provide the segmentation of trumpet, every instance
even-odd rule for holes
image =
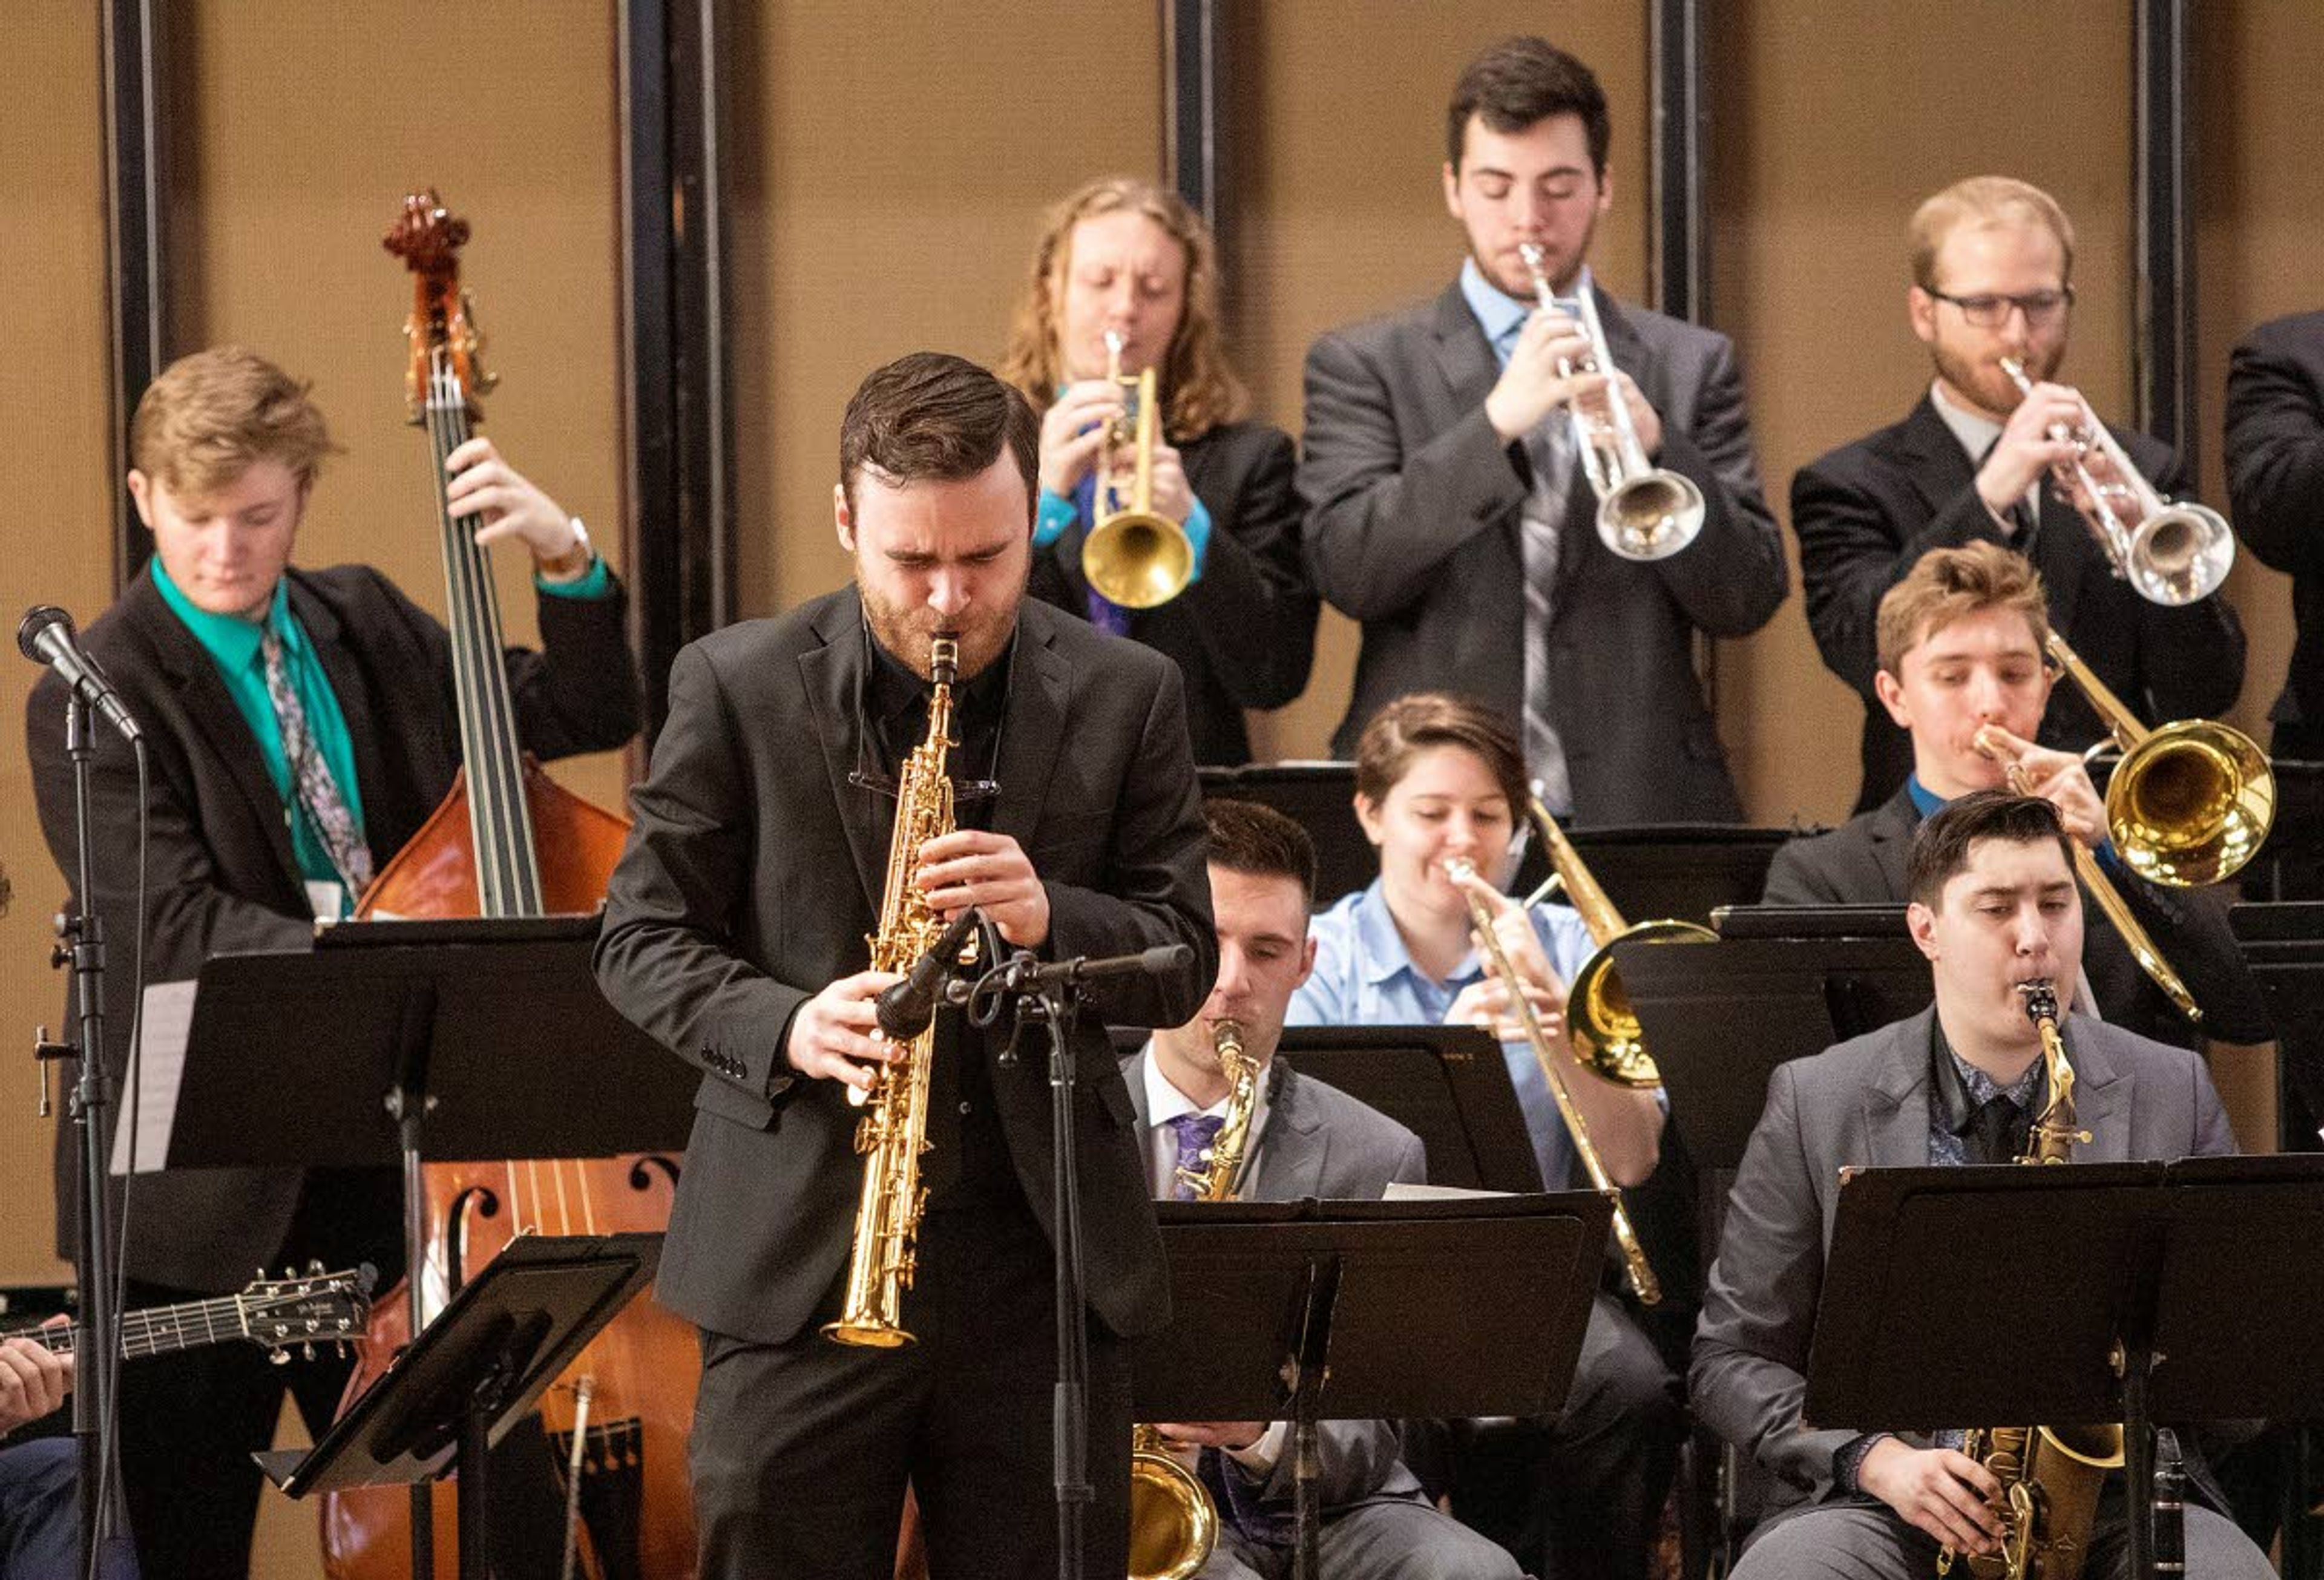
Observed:
[[[1120,369],[1125,341],[1120,333],[1107,329],[1104,337],[1108,354],[1107,381],[1128,391],[1125,413],[1111,422],[1098,457],[1093,509],[1096,517],[1083,546],[1083,571],[1089,584],[1111,603],[1135,611],[1155,607],[1178,596],[1191,582],[1194,565],[1193,548],[1182,527],[1152,509],[1152,471],[1158,421],[1156,373],[1150,366],[1133,377]],[[1111,458],[1117,447],[1134,445],[1134,461],[1126,498]]]
[[[1572,1099],[1563,1070],[1564,1054],[1554,1048],[1496,932],[1491,909],[1464,889],[1480,943],[1505,987],[1592,1187],[1609,1201],[1612,1209],[1612,1230],[1635,1295],[1643,1305],[1657,1304],[1662,1297],[1659,1283],[1628,1219],[1618,1190],[1607,1172],[1590,1135],[1587,1120]],[[1455,857],[1445,861],[1446,869],[1458,878],[1475,876],[1474,864]],[[1568,994],[1569,1028],[1574,997]]]
[[[2056,480],[2091,528],[2116,578],[2124,579],[2145,600],[2164,606],[2180,606],[2210,595],[2221,587],[2236,558],[2234,537],[2224,517],[2199,502],[2167,502],[2136,468],[2083,400],[2083,419],[2078,426],[2052,425],[2051,438],[2073,445],[2075,452],[2054,464]],[[2004,357],[1998,364],[2025,396],[2034,388],[2018,360]]]
[[[2196,886],[2221,881],[2240,870],[2255,856],[2272,827],[2276,787],[2270,761],[2249,737],[2227,725],[2207,720],[2178,721],[2151,730],[2142,724],[2054,630],[2046,638],[2044,650],[2086,696],[2122,754],[2107,786],[2106,804],[2110,837],[2126,864],[2144,878],[2172,886]]]
[[[1661,1085],[1659,1071],[1645,1046],[1642,1027],[1629,1000],[1612,955],[1615,944],[1629,942],[1692,943],[1717,942],[1717,934],[1697,923],[1670,918],[1628,924],[1584,865],[1538,796],[1529,796],[1526,811],[1541,834],[1554,873],[1542,893],[1562,887],[1598,946],[1574,978],[1566,1012],[1567,1034],[1574,1060],[1606,1079],[1634,1089],[1649,1089]]]
[[[1653,467],[1638,437],[1630,410],[1615,380],[1616,370],[1591,292],[1585,289],[1570,304],[1555,297],[1543,269],[1544,254],[1539,247],[1525,243],[1518,250],[1533,280],[1541,309],[1569,310],[1578,318],[1591,348],[1583,364],[1560,360],[1561,377],[1590,372],[1605,375],[1604,414],[1586,413],[1580,400],[1567,402],[1575,442],[1586,476],[1600,504],[1595,519],[1600,541],[1614,554],[1633,561],[1655,561],[1682,551],[1699,536],[1706,508],[1701,490],[1682,473]]]

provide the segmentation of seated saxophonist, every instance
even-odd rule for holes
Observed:
[[[1777,1479],[1779,1511],[1743,1552],[1735,1580],[1822,1575],[1927,1580],[1944,1545],[1979,1562],[1996,1555],[2004,1526],[1993,1504],[2004,1490],[1988,1465],[1962,1452],[1959,1430],[1921,1438],[1804,1426],[1802,1410],[1832,1209],[1842,1168],[2006,1163],[2021,1156],[2052,1092],[2039,1029],[2025,1009],[2025,985],[2043,982],[2055,992],[2085,1156],[2133,1161],[2232,1153],[2235,1141],[2206,1070],[2193,1054],[2074,1012],[2063,989],[2079,973],[2084,921],[2064,823],[2052,802],[1987,788],[1959,796],[1922,822],[1913,837],[1908,874],[1910,934],[1931,964],[1935,997],[1930,1010],[1777,1070],[1732,1191],[1697,1331],[1690,1380],[1697,1417]],[[2200,1454],[2189,1453],[2185,1543],[2189,1575],[2261,1579],[2273,1572],[2260,1550],[2224,1516],[2221,1493]],[[2128,1568],[2119,1473],[2101,1491],[2087,1547],[2086,1580],[2107,1580]],[[2006,1311],[2006,1291],[1933,1291],[1932,1299],[1987,1299]],[[1995,1332],[1990,1364],[2010,1364],[2007,1330]]]
[[[1290,997],[1311,969],[1316,947],[1307,932],[1316,858],[1306,831],[1277,812],[1259,804],[1217,798],[1208,803],[1209,869],[1220,960],[1218,981],[1196,1017],[1155,1034],[1148,1049],[1124,1061],[1149,1183],[1157,1199],[1219,1198],[1277,1200],[1379,1199],[1390,1183],[1425,1180],[1422,1142],[1400,1123],[1274,1057]],[[1506,1551],[1435,1509],[1402,1461],[1393,1424],[1370,1419],[1321,1424],[1320,1558],[1324,1573],[1358,1580],[1516,1580],[1519,1568]],[[1198,1573],[1205,1580],[1255,1580],[1288,1572],[1293,1535],[1292,1466],[1286,1422],[1161,1423],[1165,1447],[1200,1450],[1195,1471],[1220,1513],[1218,1546]],[[1254,1077],[1239,1088],[1231,1066],[1246,1061]],[[1221,1041],[1239,1037],[1240,1058],[1221,1052]]]
[[[1055,960],[1188,945],[1185,967],[1119,983],[1078,1024],[1074,1125],[1088,1302],[1090,1503],[1083,1554],[1090,1575],[1124,1573],[1130,1428],[1126,1338],[1167,1321],[1168,1285],[1124,1089],[1102,1024],[1175,1025],[1200,1006],[1216,963],[1181,681],[1167,658],[1025,599],[1038,425],[1021,395],[973,363],[923,352],[878,369],[860,385],[843,418],[835,519],[855,582],[778,618],[734,624],[681,650],[670,670],[669,711],[612,890],[595,967],[609,1000],[702,1074],[695,1122],[660,1268],[658,1298],[702,1328],[703,1378],[688,1457],[706,1576],[863,1576],[890,1572],[907,1479],[917,1491],[935,1575],[1050,1576],[1058,1567],[1050,1431],[1055,1347],[1051,1098],[1045,1056],[1008,1057],[1010,1016],[986,1032],[941,1006],[925,1043],[876,1038],[878,998],[913,960],[889,945],[977,908],[1008,947]],[[858,1268],[879,1253],[886,1229],[864,1222],[872,1168],[900,1171],[916,1271],[893,1279],[884,1348],[855,1312]],[[925,1072],[917,1116],[927,1145],[858,1147]]]

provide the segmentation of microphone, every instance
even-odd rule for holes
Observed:
[[[1156,946],[1135,954],[1093,959],[1080,957],[1062,962],[1039,963],[1024,957],[1006,968],[1005,988],[1013,992],[1033,992],[1056,984],[1070,985],[1113,978],[1138,975],[1163,976],[1183,969],[1192,961],[1193,951],[1184,943]]]
[[[69,612],[56,606],[39,605],[29,610],[19,625],[18,642],[23,656],[51,667],[64,678],[82,701],[98,711],[127,739],[135,743],[143,733],[113,686],[78,642],[75,625]]]
[[[878,1027],[890,1041],[902,1043],[918,1036],[930,1024],[945,981],[970,930],[981,921],[981,912],[970,905],[954,921],[937,942],[913,966],[905,979],[882,991],[875,1004]]]

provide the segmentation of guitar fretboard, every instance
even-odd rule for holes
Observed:
[[[126,1312],[122,1318],[122,1349],[124,1358],[151,1356],[247,1336],[240,1296],[229,1296]],[[82,1324],[43,1326],[0,1332],[0,1338],[26,1338],[56,1354],[77,1353],[82,1337]]]

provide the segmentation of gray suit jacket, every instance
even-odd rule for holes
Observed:
[[[1718,1257],[1711,1269],[1693,1350],[1690,1392],[1699,1419],[1795,1489],[1821,1493],[1831,1485],[1832,1454],[1858,1434],[1847,1428],[1808,1430],[1801,1421],[1804,1376],[1843,1166],[1920,1167],[1927,1164],[1932,1010],[1777,1069],[1730,1195]],[[2094,1139],[2075,1150],[2077,1162],[2114,1162],[2233,1153],[2235,1140],[2204,1067],[2192,1054],[2076,1016],[2065,1025],[2065,1041],[2077,1074],[2077,1116]]]
[[[1333,746],[1347,757],[1365,722],[1388,700],[1432,688],[1471,695],[1516,722],[1522,704],[1525,609],[1519,516],[1530,486],[1522,446],[1501,443],[1483,414],[1500,367],[1456,282],[1433,301],[1320,337],[1305,358],[1305,431],[1298,486],[1306,507],[1305,553],[1318,592],[1364,627],[1352,699]],[[1740,821],[1740,807],[1692,662],[1694,634],[1741,638],[1763,626],[1784,598],[1788,578],[1778,529],[1763,498],[1731,342],[1715,333],[1616,301],[1600,291],[1597,299],[1615,363],[1637,380],[1665,427],[1660,464],[1696,482],[1708,506],[1701,538],[1684,551],[1652,565],[1627,561],[1607,550],[1595,535],[1596,498],[1577,473],[1568,492],[1550,630],[1551,687],[1557,726],[1568,754],[1580,822]]]
[[[1245,1167],[1237,1195],[1244,1200],[1294,1201],[1303,1199],[1373,1200],[1382,1198],[1389,1182],[1425,1183],[1427,1171],[1423,1143],[1410,1129],[1324,1082],[1299,1075],[1278,1057],[1268,1068],[1267,1125]],[[1327,1517],[1369,1501],[1421,1499],[1421,1485],[1401,1461],[1399,1439],[1392,1424],[1376,1419],[1320,1422],[1322,1475],[1318,1499]],[[1152,1129],[1145,1090],[1146,1052],[1122,1062],[1122,1074],[1134,1107],[1141,1157]],[[1288,1451],[1280,1456],[1260,1495],[1288,1506],[1293,1495],[1293,1456]]]

